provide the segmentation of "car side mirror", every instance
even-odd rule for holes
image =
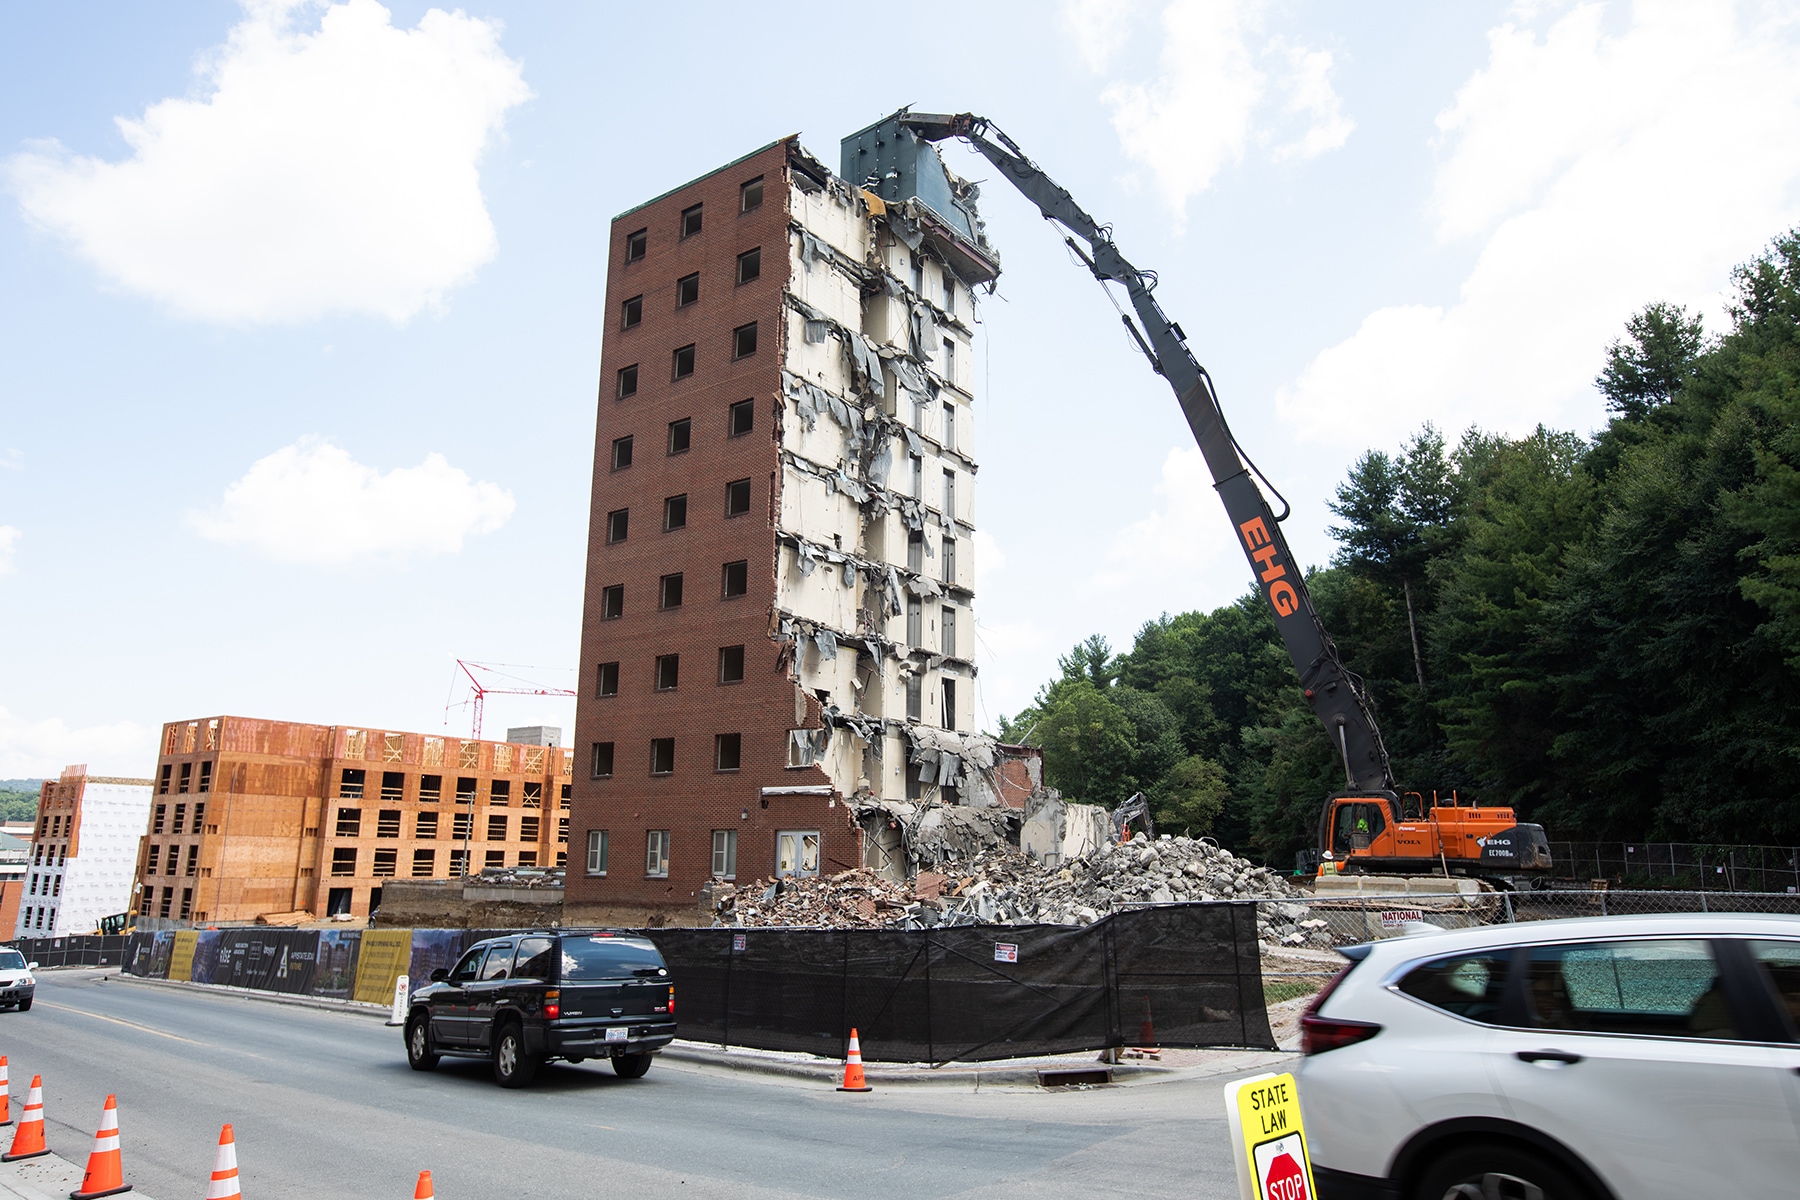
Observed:
[[[434,983],[443,981],[448,978],[448,969],[440,967],[432,970],[429,976],[429,980]]]
[[[27,966],[27,970],[34,970],[38,969],[39,965],[36,961],[28,962]]]

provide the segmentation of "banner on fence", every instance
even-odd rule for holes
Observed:
[[[178,931],[173,934],[170,956],[167,961],[164,977],[181,980],[188,980],[192,978],[192,969],[199,936],[196,931]]]
[[[363,1002],[382,1003],[391,1001],[399,975],[407,974],[412,952],[413,930],[372,929],[361,933],[352,999]]]

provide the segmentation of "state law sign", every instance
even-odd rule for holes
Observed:
[[[1242,1200],[1317,1200],[1294,1076],[1286,1073],[1261,1075],[1227,1085],[1224,1094]]]

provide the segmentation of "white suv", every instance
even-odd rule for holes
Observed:
[[[1346,950],[1352,960],[1302,1020],[1305,1058],[1296,1074],[1323,1200],[1393,1196],[1408,1200],[1634,1200],[1656,1197],[1795,1195],[1800,1186],[1800,917],[1713,914],[1598,918],[1531,922],[1391,939]]]

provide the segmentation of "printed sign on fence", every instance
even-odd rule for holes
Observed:
[[[996,943],[994,951],[994,961],[999,962],[1016,963],[1019,957],[1017,944],[1007,943]]]
[[[738,933],[733,935],[732,951],[736,952],[740,952],[745,950],[747,946],[747,934]]]
[[[1424,918],[1423,910],[1415,909],[1397,909],[1395,910],[1383,910],[1380,914],[1381,927],[1385,929],[1398,929],[1409,923],[1423,922]]]
[[[407,973],[412,951],[412,931],[408,929],[363,930],[356,964],[353,1000],[379,1004],[390,999],[399,976]]]
[[[197,931],[186,930],[175,932],[165,977],[179,981],[190,981],[191,975],[198,938]]]

